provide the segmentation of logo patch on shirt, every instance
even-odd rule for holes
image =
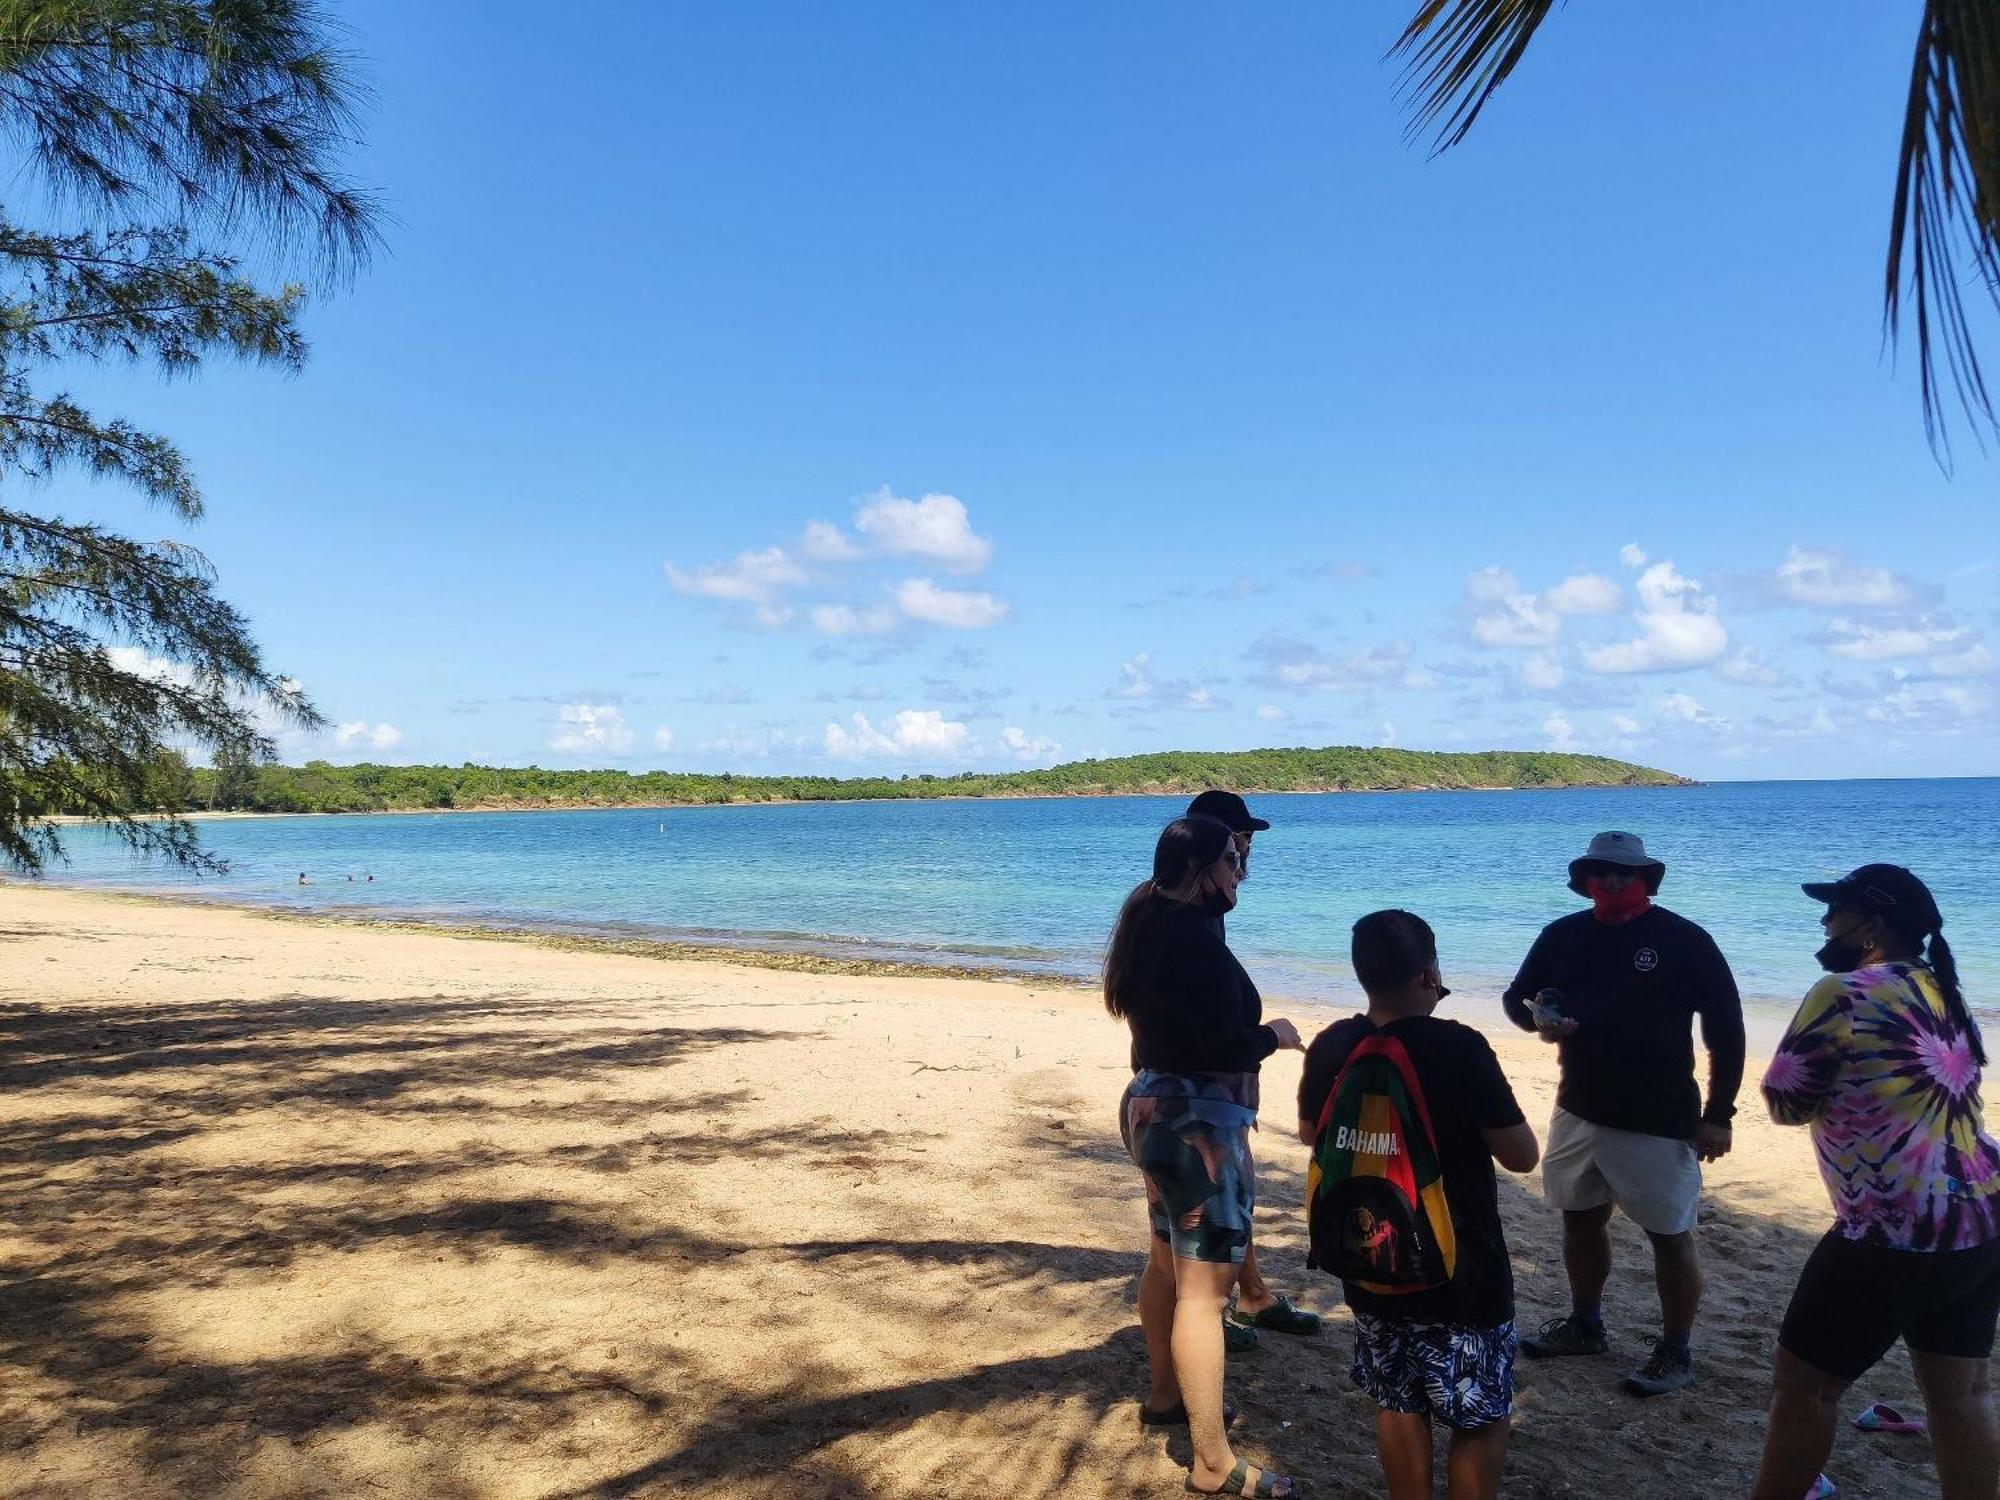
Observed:
[[[1633,962],[1635,970],[1642,973],[1648,973],[1654,970],[1659,962],[1659,955],[1652,947],[1643,947],[1634,954]]]

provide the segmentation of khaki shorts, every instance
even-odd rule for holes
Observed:
[[[1614,1204],[1650,1234],[1667,1235],[1689,1232],[1695,1228],[1702,1181],[1699,1162],[1692,1142],[1599,1126],[1557,1107],[1552,1119],[1541,1168],[1546,1199],[1562,1211],[1584,1211]]]

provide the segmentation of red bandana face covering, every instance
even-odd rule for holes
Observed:
[[[1589,877],[1584,880],[1585,892],[1592,899],[1595,919],[1607,925],[1620,925],[1634,919],[1650,908],[1652,899],[1643,879],[1635,878],[1627,882],[1622,890],[1612,891],[1600,877]]]

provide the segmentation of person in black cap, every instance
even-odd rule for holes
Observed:
[[[1609,1347],[1600,1307],[1611,1264],[1610,1216],[1614,1205],[1640,1225],[1652,1243],[1663,1327],[1646,1362],[1622,1381],[1627,1392],[1646,1397],[1690,1386],[1694,1379],[1689,1342],[1700,1298],[1701,1278],[1694,1236],[1701,1185],[1701,1164],[1729,1151],[1734,1104],[1744,1067],[1745,1038],[1739,993],[1727,963],[1707,931],[1653,902],[1666,870],[1633,833],[1600,833],[1570,865],[1568,886],[1592,906],[1552,923],[1540,934],[1502,1000],[1510,1020],[1560,1046],[1560,1085],[1543,1161],[1544,1194],[1563,1214],[1563,1249],[1573,1308],[1519,1343],[1530,1357],[1603,1354]],[[1697,1018],[1710,1058],[1706,1102],[1697,1089],[1691,1032]]]
[[[1242,865],[1227,825],[1199,815],[1171,821],[1156,839],[1151,877],[1135,886],[1121,909],[1105,956],[1103,990],[1107,1011],[1131,1030],[1134,1071],[1119,1107],[1121,1136],[1144,1181],[1151,1236],[1138,1299],[1151,1383],[1138,1415],[1146,1428],[1187,1426],[1193,1451],[1186,1489],[1284,1500],[1296,1491],[1291,1477],[1254,1468],[1234,1454],[1226,1429],[1228,1410],[1223,1398],[1225,1306],[1248,1242],[1255,1200],[1255,1170],[1248,1143],[1261,1101],[1260,1065],[1279,1048],[1301,1048],[1297,1030],[1287,1018],[1265,1019],[1257,987],[1226,945],[1220,919],[1234,904]]]
[[[1259,1329],[1300,1336],[1317,1335],[1322,1323],[1319,1315],[1296,1307],[1288,1296],[1273,1291],[1260,1273],[1253,1241],[1246,1249],[1237,1286],[1226,1321],[1226,1341],[1229,1352],[1242,1352],[1257,1347]],[[1268,821],[1254,816],[1239,793],[1211,788],[1194,797],[1187,810],[1187,817],[1212,817],[1230,827],[1241,864],[1241,878],[1247,881],[1253,836],[1272,827]]]
[[[2000,1147],[1984,1132],[1981,1089],[1985,1047],[1963,996],[1936,902],[1922,880],[1901,866],[1871,863],[1835,881],[1805,884],[1806,895],[1826,905],[1817,960],[1828,973],[1811,988],[1780,1042],[1762,1084],[1765,1100],[1779,1124],[1808,1124],[1836,1221],[1808,1258],[1781,1326],[1765,1449],[1754,1493],[1756,1500],[1793,1500],[1815,1484],[1832,1447],[1840,1403],[1846,1389],[1902,1339],[1924,1398],[1943,1500],[1991,1500],[2000,1485],[2000,1436],[1988,1389],[1988,1365],[2000,1316]]]

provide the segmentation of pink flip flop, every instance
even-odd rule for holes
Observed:
[[[1895,1408],[1877,1401],[1852,1418],[1852,1425],[1861,1431],[1897,1434],[1922,1434],[1928,1429],[1924,1418],[1907,1418]]]
[[[1802,1500],[1830,1500],[1837,1493],[1835,1485],[1822,1473],[1816,1479],[1813,1485]]]

